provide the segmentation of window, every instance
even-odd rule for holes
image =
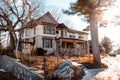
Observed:
[[[54,36],[55,32],[55,28],[51,28],[51,34],[53,34]]]
[[[67,31],[65,31],[64,34],[65,37],[67,37]]]
[[[61,31],[61,37],[63,37],[63,31]]]
[[[73,33],[69,33],[69,37],[74,38],[75,38],[75,34]]]
[[[43,38],[43,47],[46,48],[52,48],[52,39]]]
[[[61,37],[67,37],[67,32],[64,30],[62,30],[61,33]]]
[[[26,29],[25,34],[25,36],[29,36],[30,32],[30,30],[28,29]]]
[[[55,28],[53,27],[49,27],[45,26],[44,29],[44,33],[46,34],[50,34],[55,35]]]
[[[79,38],[84,38],[84,35],[83,34],[79,34],[78,37]]]

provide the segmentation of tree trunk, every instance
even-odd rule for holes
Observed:
[[[90,13],[90,19],[89,17],[90,21],[90,29],[91,33],[92,45],[93,58],[95,63],[100,63],[101,62],[100,55],[99,47],[98,38],[98,29],[96,20],[94,11],[93,13]]]
[[[20,33],[19,32],[18,40],[19,38],[18,42],[19,41],[18,45],[19,44],[18,46],[18,50],[22,52],[22,43],[20,43],[22,40],[21,36],[23,35]]]
[[[16,43],[14,35],[12,32],[12,31],[9,32],[10,38],[10,49],[13,51],[16,47]]]

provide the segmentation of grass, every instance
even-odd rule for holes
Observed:
[[[20,59],[22,57],[21,61],[22,59],[22,63],[27,64],[27,66],[29,62],[29,66],[36,67],[40,65],[46,66],[45,67],[45,69],[49,72],[51,72],[58,68],[59,65],[66,59],[71,60],[78,63],[82,64],[88,68],[96,68],[103,67],[107,67],[107,66],[101,63],[99,64],[94,63],[93,59],[93,55],[92,54],[88,54],[84,57],[70,57],[70,58],[66,56],[67,57],[59,57],[58,60],[56,56],[44,56],[46,57],[42,56],[36,56],[28,55],[22,54],[24,55],[21,55]],[[101,54],[101,58],[104,58],[106,56],[103,54]]]
[[[106,65],[102,63],[101,63],[97,64],[99,63],[94,63],[93,56],[92,54],[88,54],[84,57],[78,57],[80,58],[74,57],[72,57],[69,59],[78,63],[82,64],[89,69],[100,68],[107,68],[107,65]],[[101,59],[105,57],[107,55],[104,54],[102,54],[100,55]]]
[[[82,57],[70,57],[66,56],[62,57],[60,55],[58,59],[56,56],[47,56],[49,55],[45,56],[37,56],[25,54],[19,54],[19,58],[20,58],[22,63],[31,67],[37,68],[35,67],[42,65],[43,66],[42,70],[46,72],[43,74],[42,72],[41,75],[45,76],[50,79],[53,75],[53,73],[59,66],[63,61],[67,59],[68,60],[69,60],[82,64],[86,67],[91,69],[96,68],[106,68],[107,66],[101,63],[99,64],[94,63],[93,56],[92,54],[87,54],[86,56]],[[102,53],[100,57],[103,58],[106,56],[103,54]]]

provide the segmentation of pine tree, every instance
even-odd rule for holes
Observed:
[[[90,24],[91,37],[92,41],[92,48],[94,61],[95,63],[99,63],[101,62],[99,49],[98,38],[98,21],[102,21],[101,17],[103,13],[102,10],[111,5],[112,1],[113,0],[78,0],[74,3],[71,3],[70,6],[69,10],[63,10],[63,12],[69,15],[71,14],[74,15],[72,14],[84,15],[87,19]]]
[[[102,41],[101,42],[101,46],[105,49],[105,53],[108,54],[112,51],[112,42],[111,41],[108,37],[104,37]]]

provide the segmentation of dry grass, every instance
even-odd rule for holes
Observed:
[[[19,55],[20,60],[21,58],[22,63],[26,64],[32,67],[36,67],[42,65],[43,66],[42,70],[45,71],[46,71],[47,77],[51,77],[53,72],[57,69],[62,62],[67,59],[70,60],[71,60],[78,63],[83,64],[88,68],[94,68],[103,67],[107,67],[103,64],[99,64],[99,65],[94,63],[93,60],[93,55],[91,54],[89,54],[84,57],[70,57],[70,58],[66,56],[67,57],[60,57],[60,55],[58,59],[56,56],[44,56],[46,57],[42,56],[36,56],[25,54],[21,54],[23,55]],[[101,54],[101,58],[104,58],[106,56],[103,54]],[[50,73],[52,74],[47,74]]]

